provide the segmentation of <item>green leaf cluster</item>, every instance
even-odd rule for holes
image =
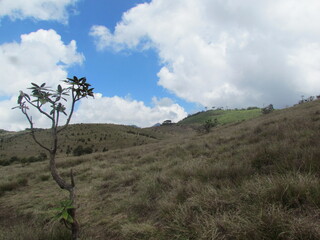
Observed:
[[[73,112],[75,103],[81,99],[89,96],[94,97],[93,89],[87,81],[85,77],[79,78],[75,76],[72,78],[68,78],[62,81],[68,86],[64,87],[59,84],[56,89],[51,88],[46,86],[46,83],[39,85],[35,83],[31,83],[32,86],[28,89],[32,90],[30,96],[22,91],[21,90],[17,100],[18,105],[12,109],[19,108],[26,116],[30,124],[33,125],[32,117],[28,114],[29,106],[36,108],[41,113],[45,115],[53,122],[53,126],[57,127],[58,125],[60,113],[70,117],[68,117],[66,125],[68,125]],[[66,113],[66,109],[65,102],[67,102],[67,96],[71,96],[71,104],[72,106],[69,114]],[[43,106],[49,103],[50,107],[48,112],[45,110],[49,108],[46,108]]]
[[[80,78],[80,79],[75,76],[72,78],[66,78],[68,79],[63,81],[70,86],[69,89],[71,89],[74,94],[75,92],[75,97],[76,101],[82,98],[89,96],[93,97],[94,96],[93,91],[94,88],[90,88],[91,86],[87,81],[85,77]]]
[[[60,206],[58,208],[52,209],[57,212],[55,216],[54,215],[53,220],[66,223],[68,224],[72,224],[74,221],[71,215],[70,214],[70,210],[75,208],[72,205],[72,201],[70,200],[67,200],[60,202]]]

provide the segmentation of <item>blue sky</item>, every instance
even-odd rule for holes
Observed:
[[[140,3],[149,2],[142,0],[110,0],[108,1],[98,0],[92,1],[80,1],[73,7],[69,7],[70,14],[67,25],[54,21],[43,21],[32,19],[14,20],[13,22],[8,16],[1,20],[1,32],[0,43],[16,41],[20,41],[20,35],[36,31],[39,29],[54,29],[61,37],[65,44],[76,39],[78,52],[84,53],[85,59],[83,64],[68,68],[68,72],[70,77],[74,75],[79,76],[85,76],[96,89],[96,90],[109,96],[116,95],[121,96],[125,96],[129,95],[133,98],[143,101],[150,105],[152,96],[176,98],[163,88],[157,85],[157,73],[159,69],[159,62],[156,53],[151,50],[142,52],[134,51],[129,51],[118,53],[111,51],[98,52],[94,44],[93,39],[88,34],[92,25],[103,24],[112,30],[121,19],[123,13]],[[175,98],[176,101],[182,100]]]
[[[0,128],[11,130],[21,130],[28,126],[24,118],[11,110],[20,89],[24,90],[32,82],[47,82],[52,86],[57,85],[62,78],[75,76],[86,76],[97,92],[95,100],[84,100],[77,107],[73,122],[91,122],[125,124],[147,127],[167,119],[178,121],[190,113],[209,107],[225,107],[229,108],[255,106],[261,107],[271,103],[280,108],[296,103],[302,96],[320,95],[319,81],[320,77],[320,31],[318,27],[320,4],[317,0],[296,1],[288,0],[265,0],[259,1],[245,0],[238,2],[211,0],[145,0],[33,0],[23,1],[1,0],[0,5],[0,73],[2,77],[1,83],[7,86],[0,91]],[[34,112],[38,127],[45,127],[48,122],[40,115]]]

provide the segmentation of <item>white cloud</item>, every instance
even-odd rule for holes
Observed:
[[[12,110],[12,106],[13,107],[17,105],[17,96],[14,96],[9,99],[1,101],[0,102],[0,108],[1,118],[0,125],[0,129],[13,130],[22,130],[26,128],[27,126],[25,122],[24,116],[17,111],[19,110]]]
[[[97,93],[94,98],[88,98],[82,99],[73,115],[71,122],[74,123],[108,123],[130,125],[135,125],[139,127],[150,127],[157,123],[161,123],[165,120],[169,119],[176,123],[187,116],[187,114],[183,108],[168,98],[157,99],[155,96],[152,100],[154,106],[148,107],[141,101],[134,100],[128,97],[122,98],[117,96],[111,97],[105,97],[101,94]],[[0,129],[13,130],[11,131],[23,130],[26,128],[30,127],[24,115],[20,111],[19,109],[12,109],[12,107],[16,106],[17,97],[16,95],[7,100],[0,101],[0,110],[1,114]],[[51,122],[43,115],[39,113],[34,109],[30,107],[30,115],[35,119],[34,123],[36,128],[46,128],[50,127]],[[65,124],[65,116],[60,122],[61,124]]]
[[[22,130],[30,126],[26,119],[18,109],[12,110],[11,108],[17,105],[16,101],[19,90],[25,91],[32,81],[38,84],[46,82],[48,86],[54,87],[67,77],[67,68],[75,64],[82,64],[84,60],[84,56],[77,51],[76,44],[74,40],[67,44],[63,43],[61,36],[53,30],[38,30],[38,31],[22,35],[20,42],[13,42],[0,45],[0,71],[2,88],[0,88],[0,97],[7,100],[0,101],[0,110],[1,116],[0,129],[13,130]],[[103,123],[134,124],[142,127],[149,126],[167,119],[178,121],[186,116],[184,109],[167,98],[159,99],[153,98],[153,107],[146,106],[143,102],[130,99],[131,98],[109,97],[104,97],[100,94],[96,94],[96,99],[82,99],[73,117],[76,122],[94,122]],[[34,119],[35,127],[40,128],[50,127],[50,121],[43,115],[39,113],[34,109],[30,108],[30,112]],[[68,101],[67,105],[71,105]]]
[[[320,52],[319,48],[320,32],[318,25],[320,21],[320,2],[316,0],[267,0],[259,1],[251,0],[235,1],[227,0],[223,1],[217,0],[154,0],[149,3],[140,4],[126,12],[115,28],[114,34],[105,26],[93,26],[89,35],[94,37],[98,50],[112,48],[118,51],[125,49],[141,50],[151,48],[156,49],[162,64],[158,74],[159,79],[158,84],[186,100],[199,103],[206,106],[231,106],[236,107],[272,103],[279,107],[296,102],[301,94],[308,95],[320,94],[320,85],[316,82],[320,79],[319,64]]]
[[[0,88],[0,96],[2,95],[10,96],[29,86],[32,81],[39,84],[45,82],[50,85],[55,85],[61,80],[67,78],[67,73],[66,69],[74,64],[81,64],[84,60],[84,56],[80,53],[77,52],[76,42],[73,40],[67,45],[62,42],[60,35],[53,30],[41,30],[27,34],[21,35],[21,42],[19,43],[15,42],[7,43],[0,45],[0,65],[1,83],[3,87]]]
[[[13,95],[13,96],[6,100],[0,101],[0,112],[1,114],[0,129],[3,129],[11,131],[16,131],[23,130],[26,128],[30,128],[30,126],[27,120],[23,114],[21,113],[20,109],[11,109],[16,106],[17,106],[17,95]],[[30,108],[29,113],[33,120],[35,129],[36,128],[46,128],[50,127],[51,122],[48,118],[38,112],[34,108]]]
[[[37,20],[54,20],[66,23],[68,18],[68,13],[67,8],[74,5],[78,0],[0,0],[0,18],[7,16],[14,20],[17,19],[33,18]]]
[[[42,30],[22,35],[19,43],[15,42],[7,43],[0,45],[0,70],[1,80],[0,97],[7,100],[0,101],[0,113],[1,115],[0,128],[11,130],[20,130],[29,127],[27,121],[21,113],[16,110],[11,110],[11,108],[17,105],[16,101],[19,90],[25,91],[28,86],[29,88],[32,81],[39,84],[46,82],[48,86],[55,87],[62,80],[67,78],[67,68],[75,64],[82,64],[84,57],[82,54],[77,52],[76,42],[72,41],[68,44],[64,44],[61,39],[60,35],[53,30]],[[37,119],[35,127],[48,127],[48,122],[42,115],[33,112],[33,119]]]
[[[165,120],[169,119],[176,122],[187,116],[187,114],[182,107],[177,104],[173,103],[170,99],[166,98],[161,99],[153,98],[153,106],[151,107],[146,106],[142,101],[133,100],[129,98],[122,98],[117,96],[111,97],[105,97],[101,94],[95,94],[95,99],[83,99],[80,104],[74,116],[74,122],[91,123],[112,123],[128,125],[136,125],[140,127],[149,127],[157,123],[161,123]]]
[[[112,37],[113,37],[110,31],[106,27],[102,26],[94,26],[91,28],[90,35],[94,37],[95,37],[96,42],[95,43],[97,47],[98,50],[102,50],[107,47],[113,44],[114,42],[113,40],[112,42]],[[113,46],[114,48],[116,47],[114,46]]]

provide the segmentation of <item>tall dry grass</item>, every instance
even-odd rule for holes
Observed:
[[[169,130],[176,133],[157,142],[78,157],[62,158],[58,159],[58,165],[62,174],[68,175],[70,166],[75,169],[79,198],[79,217],[85,239],[169,239],[184,240],[188,239],[243,240],[269,239],[302,240],[320,239],[320,181],[319,177],[320,167],[320,102],[316,101],[279,111],[237,124],[226,125],[216,128],[209,134],[201,135],[191,131],[182,133],[178,126]],[[27,184],[18,185],[10,190],[4,190],[0,199],[0,209],[12,209],[7,214],[14,229],[27,229],[26,224],[17,220],[26,216],[33,221],[40,232],[34,232],[34,240],[49,225],[51,209],[63,198],[49,176],[46,162],[38,162],[23,166],[18,164],[0,168],[0,186],[10,183],[17,183],[16,179],[27,178]],[[8,234],[8,229],[1,228],[0,235]],[[16,230],[16,236],[26,230]]]

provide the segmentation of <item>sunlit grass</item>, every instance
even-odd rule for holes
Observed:
[[[197,125],[205,123],[206,121],[211,119],[212,120],[217,119],[219,124],[224,124],[240,122],[246,120],[250,119],[255,118],[261,115],[261,109],[256,108],[256,109],[230,110],[210,110],[193,115],[181,121],[179,124],[195,124]]]
[[[319,144],[320,134],[319,101],[278,111],[235,124],[227,124],[216,127],[208,134],[200,134],[191,130],[186,131],[176,126],[162,127],[147,131],[167,137],[141,145],[125,147],[78,157],[61,157],[57,159],[57,165],[62,175],[67,176],[71,167],[75,173],[79,207],[78,211],[83,239],[155,239],[164,240],[171,239],[184,240],[188,239],[243,240],[270,239],[307,240],[320,239],[320,209],[320,149]],[[0,216],[10,224],[10,228],[0,227],[0,239],[48,239],[52,209],[65,197],[49,176],[48,163],[44,161],[27,164],[16,164],[0,167]],[[31,232],[27,227],[30,220],[36,230]],[[58,223],[55,227],[58,236],[60,227]],[[18,238],[22,235],[32,237]],[[60,239],[64,239],[63,232]]]

